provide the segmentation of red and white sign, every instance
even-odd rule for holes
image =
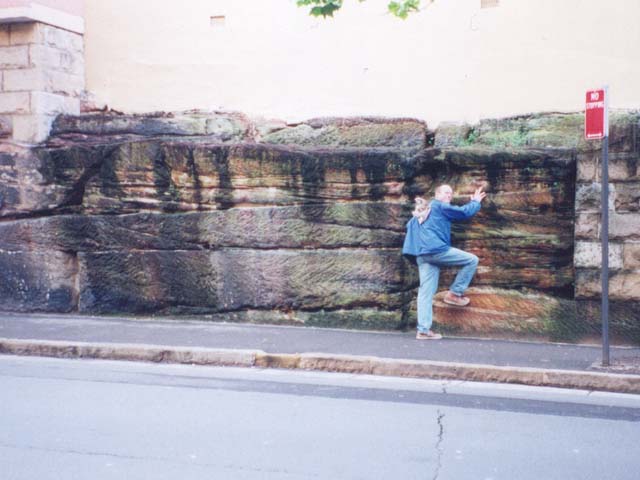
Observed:
[[[587,91],[586,96],[585,119],[585,138],[588,140],[597,139],[601,139],[608,135],[608,110],[607,88],[602,89]]]

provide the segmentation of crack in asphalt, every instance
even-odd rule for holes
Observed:
[[[437,412],[438,415],[437,422],[439,430],[438,433],[438,439],[435,447],[437,455],[437,461],[436,470],[433,477],[433,480],[437,480],[441,470],[442,466],[442,458],[444,451],[442,444],[444,437],[444,427],[443,420],[446,415],[439,410]]]
[[[192,455],[184,458],[174,457],[166,457],[143,455],[132,455],[101,451],[82,450],[72,448],[39,446],[33,445],[22,445],[0,442],[0,448],[16,450],[27,450],[43,452],[96,457],[104,457],[127,461],[158,462],[170,464],[195,466],[208,468],[212,467],[219,469],[237,471],[267,473],[276,473],[282,475],[299,475],[299,472],[294,472],[284,468],[264,467],[254,467],[247,465],[240,465],[236,463],[222,463],[207,461],[195,460],[196,456]],[[308,476],[319,477],[318,474],[304,473]]]

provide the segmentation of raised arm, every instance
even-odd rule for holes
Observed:
[[[466,219],[471,217],[480,210],[481,205],[479,201],[473,200],[468,203],[462,206],[449,205],[445,205],[442,210],[443,214],[450,220],[461,220]]]
[[[482,187],[475,190],[474,194],[470,196],[471,200],[470,202],[461,207],[448,204],[443,208],[443,214],[451,220],[461,220],[469,218],[479,211],[481,206],[481,201],[486,197],[486,193],[482,191]]]

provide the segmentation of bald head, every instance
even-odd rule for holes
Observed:
[[[441,185],[436,188],[435,193],[435,199],[446,203],[450,203],[452,198],[453,194],[452,188],[448,185],[444,184],[446,185]]]

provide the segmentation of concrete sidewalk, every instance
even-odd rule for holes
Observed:
[[[611,347],[612,367],[605,369],[600,366],[601,346],[593,346],[452,337],[437,341],[417,341],[413,332],[378,332],[298,327],[219,323],[179,319],[135,318],[39,314],[6,314],[0,314],[0,353],[80,358],[93,358],[261,367],[289,368],[400,376],[513,383],[634,393],[640,393],[640,347]]]

